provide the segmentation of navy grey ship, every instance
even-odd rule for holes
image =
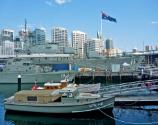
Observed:
[[[15,55],[7,56],[0,56],[2,62],[3,60],[3,65],[1,65],[0,70],[0,83],[17,83],[17,76],[21,74],[21,79],[23,84],[28,83],[34,84],[35,82],[37,83],[54,82],[58,82],[68,76],[71,80],[76,72],[77,71],[71,70],[71,65],[73,58],[73,54],[70,53],[66,54],[67,53],[62,54],[59,52],[57,44],[40,44],[42,45],[31,46],[29,50],[24,49],[26,50],[23,52],[19,52]]]
[[[65,76],[71,76],[70,80],[71,80],[77,71],[73,66],[82,67],[86,67],[94,69],[109,70],[115,71],[116,68],[119,69],[125,64],[128,64],[128,70],[133,70],[137,68],[141,62],[143,58],[144,57],[138,56],[117,57],[106,58],[104,57],[94,57],[81,59],[75,58],[75,56],[74,52],[70,49],[65,50],[64,54],[59,53],[57,45],[51,44],[44,44],[46,45],[33,46],[29,51],[29,53],[19,54],[11,56],[6,59],[6,64],[2,67],[0,67],[0,83],[17,83],[17,76],[20,74],[22,77],[22,83],[44,83],[50,81],[56,82],[60,82],[60,80],[64,79]]]
[[[75,73],[75,71],[69,70],[69,66],[68,64],[63,66],[66,66],[66,69],[61,69],[60,71],[58,67],[57,69],[57,66],[60,66],[58,61],[58,64],[51,65],[47,64],[37,64],[35,63],[37,58],[40,59],[47,58],[52,56],[52,60],[53,58],[66,58],[59,54],[60,57],[58,57],[55,54],[56,57],[53,56],[55,55],[48,55],[45,56],[39,55],[39,58],[38,55],[29,55],[28,57],[24,57],[24,54],[22,57],[18,57],[9,59],[4,67],[1,69],[0,74],[0,83],[17,83],[17,76],[20,74],[22,77],[22,83],[43,83],[50,81],[58,82],[59,81],[65,77],[67,76]],[[41,61],[40,61],[41,63],[43,62]],[[69,57],[65,57],[67,58]],[[55,64],[55,61],[54,62]]]

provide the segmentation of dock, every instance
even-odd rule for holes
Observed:
[[[152,105],[158,105],[158,93],[156,94],[141,95],[135,96],[119,96],[115,97],[115,104],[113,105],[118,106],[137,106]]]
[[[76,78],[76,82],[81,83],[85,83],[86,81],[90,81],[96,83],[98,82],[103,83],[119,83],[126,82],[135,81],[139,79],[138,77],[139,73],[137,72],[131,72],[133,71],[125,72],[118,72],[102,71],[97,71],[93,72],[89,71],[90,72],[80,72],[77,74],[76,75],[75,80]]]
[[[157,105],[158,103],[158,79],[154,79],[156,80],[151,80],[141,81],[125,83],[113,85],[101,87],[103,88],[98,92],[104,96],[111,96],[111,95],[115,96],[115,106],[130,106],[147,105]]]
[[[145,80],[158,79],[158,68],[150,68],[147,70],[146,68],[146,70],[142,72],[141,70],[121,70],[117,71],[107,70],[94,70],[96,71],[91,70],[87,71],[85,70],[81,71],[76,74],[76,81],[80,83],[85,83],[86,81],[90,81],[90,80],[94,82],[95,83],[99,82],[102,83],[119,83],[132,82],[140,80]]]

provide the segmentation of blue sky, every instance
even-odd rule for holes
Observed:
[[[114,42],[114,46],[122,49],[128,51],[135,47],[142,50],[143,46],[143,41],[145,45],[158,45],[158,0],[0,0],[0,29],[7,28],[11,28],[17,32],[24,23],[24,19],[26,18],[29,26],[38,27],[44,27],[46,28],[48,39],[50,36],[51,28],[57,26],[66,27],[64,28],[68,29],[69,37],[70,39],[71,32],[74,30],[80,30],[87,33],[88,37],[96,37],[96,32],[100,29],[101,15],[101,11],[103,11],[107,14],[117,19],[117,23],[110,22],[106,20],[103,20],[103,34],[104,38],[112,38]]]

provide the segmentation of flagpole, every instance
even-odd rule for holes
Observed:
[[[100,27],[100,34],[101,46],[103,47],[104,46],[103,39],[103,27],[102,18],[101,16]],[[100,49],[100,53],[103,53],[101,51]],[[100,48],[101,50],[101,47]]]
[[[101,32],[103,32],[102,29],[102,17],[101,19],[100,26],[100,30],[101,40],[102,38],[103,33]]]

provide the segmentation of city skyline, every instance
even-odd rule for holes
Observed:
[[[20,29],[23,24],[24,26],[24,19],[26,18],[28,22],[28,26],[33,26],[34,28],[39,27],[45,27],[46,29],[47,36],[50,40],[51,29],[54,27],[63,27],[68,30],[69,38],[70,39],[71,32],[74,30],[78,30],[82,31],[86,33],[88,37],[95,38],[98,30],[99,32],[100,30],[101,16],[101,12],[104,11],[108,15],[117,19],[117,23],[110,22],[106,20],[102,20],[103,26],[103,36],[106,40],[106,38],[112,38],[114,42],[114,46],[126,51],[130,51],[133,48],[143,49],[143,45],[158,45],[158,13],[157,15],[158,9],[158,0],[131,0],[133,1],[121,0],[118,1],[114,0],[70,0],[37,0],[21,0],[0,0],[0,17],[1,21],[0,26],[0,30],[7,28],[15,30],[16,34]]]

